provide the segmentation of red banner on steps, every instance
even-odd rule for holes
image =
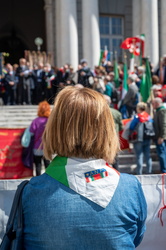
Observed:
[[[21,145],[21,137],[25,129],[17,129],[0,128],[0,179],[15,179],[31,177],[33,175],[33,171],[30,169],[24,166],[22,162],[22,151],[23,149]]]
[[[123,132],[123,129],[122,132],[121,130],[119,134],[120,138],[119,136],[120,140],[120,146],[121,150],[127,150],[128,149],[129,151],[129,142],[126,140],[121,136]],[[122,122],[124,128],[125,126],[125,125],[132,119],[128,118],[130,119],[123,119]]]

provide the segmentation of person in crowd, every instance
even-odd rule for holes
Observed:
[[[30,126],[30,128],[29,130],[32,136],[34,136],[33,155],[34,162],[35,166],[36,176],[37,176],[41,174],[42,160],[44,161],[45,168],[47,168],[49,164],[49,161],[44,158],[43,155],[43,149],[41,145],[42,135],[44,130],[49,116],[51,111],[50,109],[50,105],[45,101],[41,102],[40,102],[38,106],[38,117],[33,120]]]
[[[158,76],[157,75],[153,75],[152,78],[152,88],[155,86],[161,89],[162,85],[161,84]]]
[[[160,97],[163,101],[164,106],[166,106],[166,85],[163,85],[161,89],[160,95],[159,95],[155,97]]]
[[[105,66],[106,71],[109,75],[110,72],[113,72],[114,68],[111,62],[112,61],[107,61],[107,64]]]
[[[33,68],[32,66],[28,61],[27,64],[28,69],[26,73],[27,77],[28,76],[26,81],[27,91],[27,103],[30,104],[34,104],[35,102],[36,95],[34,94],[36,94],[35,91],[35,83],[33,73]],[[25,72],[24,73],[25,75]]]
[[[45,157],[51,160],[50,164],[43,175],[32,178],[23,191],[22,199],[24,220],[24,231],[23,240],[25,249],[47,249],[51,250],[58,249],[76,249],[81,245],[81,249],[124,249],[122,250],[134,249],[139,245],[143,237],[145,230],[145,222],[147,214],[146,202],[144,196],[141,185],[135,176],[120,173],[110,166],[119,150],[119,143],[110,109],[103,96],[98,92],[88,88],[77,88],[69,86],[60,91],[55,100],[54,107],[48,120],[43,136],[43,148]]]
[[[155,138],[157,153],[159,158],[160,166],[161,173],[166,173],[166,109],[164,106],[161,98],[157,97],[158,98],[154,98],[154,99],[152,102],[153,107],[156,111],[154,115],[154,122],[155,134]]]
[[[69,76],[69,71],[70,73],[69,69],[69,65],[67,64],[66,63],[63,67],[58,70],[57,75],[57,82],[59,83],[62,82],[60,83],[65,83]]]
[[[43,63],[41,62],[39,62],[37,67],[35,70],[34,68],[33,75],[35,83],[35,87],[36,99],[36,104],[39,104],[42,100],[43,102],[45,98],[45,94],[44,92],[45,90],[43,81],[44,75],[43,67],[44,67]]]
[[[153,75],[152,78],[152,85],[151,90],[154,97],[158,97],[162,98],[162,94],[161,89],[162,91],[162,85],[160,84],[159,77],[157,75]]]
[[[111,83],[111,79],[110,76],[107,76],[104,78],[105,88],[104,94],[110,97],[112,96],[112,91],[113,87]]]
[[[121,113],[117,110],[115,108],[111,107],[111,99],[108,95],[104,95],[104,97],[106,100],[110,108],[110,110],[112,114],[115,125],[115,128],[118,136],[119,136],[119,132],[122,131],[123,127],[122,121],[122,117]],[[119,169],[119,165],[118,154],[117,154],[112,165],[117,171]]]
[[[18,67],[19,67],[19,65],[15,63],[14,65],[13,63],[13,71],[16,72]]]
[[[67,79],[63,84],[65,86],[74,86],[75,84],[74,80]]]
[[[93,79],[93,83],[92,88],[98,92],[104,94],[105,88],[104,82],[99,78],[98,77],[94,77]]]
[[[5,74],[4,81],[6,82],[6,86],[8,98],[7,103],[11,105],[14,105],[16,100],[16,79],[15,74],[13,70],[13,66],[12,65],[8,63],[6,66],[7,74]]]
[[[73,67],[70,65],[69,68],[69,74],[67,80],[75,82],[75,80],[76,72],[75,72]]]
[[[143,169],[143,156],[145,157],[146,167],[146,172],[147,174],[151,174],[152,172],[152,161],[150,153],[151,136],[149,136],[149,137],[145,135],[145,123],[147,124],[146,122],[150,123],[150,125],[146,126],[153,130],[153,121],[150,115],[146,112],[147,106],[147,104],[143,102],[139,102],[137,105],[136,109],[137,113],[132,120],[130,126],[130,131],[136,133],[134,137],[133,145],[136,158],[137,168],[137,175],[142,175]]]
[[[54,71],[52,69],[50,64],[48,62],[44,67],[43,81],[44,83],[44,91],[45,95],[44,93],[45,99],[49,102],[47,103],[52,104],[54,96],[53,95],[52,84],[55,78]]]
[[[88,66],[87,60],[86,59],[82,59],[81,62],[81,67],[78,71],[78,83],[82,84],[85,87],[91,87],[91,85],[89,83],[89,77],[93,76],[93,74],[91,70]]]
[[[26,63],[26,59],[22,58],[19,61],[19,66],[16,71],[16,76],[18,77],[17,90],[16,89],[17,93],[17,104],[27,104],[28,102],[28,96],[27,85],[27,81],[29,73],[29,70]]]
[[[155,74],[159,77],[160,81],[161,84],[164,85],[166,84],[166,55],[163,55],[163,58],[161,62],[160,61],[160,66],[157,70]]]
[[[136,110],[136,106],[138,102],[138,87],[137,87],[135,82],[137,78],[137,75],[135,74],[133,74],[128,77],[128,91],[124,98],[123,103],[124,106],[125,104],[128,114],[128,118],[132,117],[133,114]]]
[[[139,90],[140,90],[140,88],[141,84],[144,79],[145,75],[145,67],[143,66],[141,66],[137,67],[138,71],[137,69],[138,75],[137,73],[138,77],[136,80],[136,84]]]
[[[0,75],[0,98],[2,98],[2,103],[5,105],[7,105],[8,101],[8,95],[7,88],[7,84],[3,76]]]

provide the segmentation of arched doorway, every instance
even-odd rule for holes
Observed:
[[[26,1],[18,0],[5,0],[7,1],[2,1],[0,11],[1,22],[0,23],[0,52],[6,52],[10,54],[9,57],[5,57],[5,63],[10,62],[11,64],[18,63],[19,59],[24,56],[24,50],[36,50],[36,46],[34,42],[36,37],[41,37],[44,41],[41,49],[45,51],[45,17],[44,4],[44,0],[30,0]]]
[[[5,64],[9,62],[12,64],[17,63],[18,63],[20,58],[23,57],[24,57],[24,50],[28,49],[28,47],[21,39],[17,37],[15,33],[11,33],[11,35],[9,36],[4,37],[1,39],[0,40],[0,46],[1,52],[5,52],[9,53],[9,55],[8,57],[4,57]]]

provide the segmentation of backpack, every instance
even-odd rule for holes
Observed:
[[[147,122],[144,122],[144,139],[153,139],[155,135],[154,126],[153,127],[153,122],[149,121],[145,121]]]
[[[119,100],[119,95],[118,91],[112,83],[109,83],[110,87],[111,85],[112,91],[111,96],[110,97],[113,104],[117,104]]]

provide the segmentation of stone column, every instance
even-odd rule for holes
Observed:
[[[93,68],[96,65],[98,65],[100,56],[100,41],[99,22],[99,15],[98,0],[82,0],[82,25],[83,45],[83,58],[87,59],[88,63],[89,66]]]
[[[133,36],[137,36],[141,34],[141,1],[139,0],[133,0],[132,3],[132,24],[133,32]]]
[[[158,64],[159,60],[159,41],[158,20],[158,0],[142,0],[141,4],[142,8],[141,6],[142,19],[141,17],[142,22],[141,33],[144,33],[145,35],[145,56],[149,58],[151,62],[154,66],[156,68]]]
[[[55,16],[56,34],[56,50],[57,66],[59,67],[63,66],[65,63],[69,63],[75,68],[73,69],[77,69],[78,65],[78,40],[77,25],[76,4],[76,0],[56,0]]]
[[[54,50],[54,40],[53,35],[54,37],[53,26],[53,11],[52,0],[45,0],[45,7],[44,5],[46,20],[46,38],[47,52],[53,54]],[[53,55],[52,56],[53,58]]]
[[[166,25],[166,2],[165,0],[161,0],[161,56],[165,55],[166,53],[166,27],[165,29]]]

